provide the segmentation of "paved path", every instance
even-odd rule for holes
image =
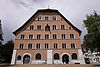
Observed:
[[[0,67],[100,67],[100,64],[20,64],[18,65],[0,65]]]

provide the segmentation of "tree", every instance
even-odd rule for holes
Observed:
[[[2,57],[5,61],[6,63],[10,63],[11,61],[13,50],[14,44],[12,40],[8,40],[10,41],[6,41],[8,42],[2,46]]]
[[[86,48],[87,46],[89,50],[90,49],[92,51],[100,51],[100,15],[98,15],[95,11],[93,14],[87,15],[87,19],[83,21],[85,25],[86,29],[87,27],[88,34],[84,36],[84,42],[83,42],[86,46]]]

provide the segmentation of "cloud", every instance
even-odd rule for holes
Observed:
[[[86,15],[89,14],[93,13],[94,9],[96,11],[98,11],[96,12],[100,14],[100,6],[99,8],[100,4],[99,5],[100,1],[100,0],[0,0],[0,18],[2,21],[4,33],[4,44],[7,40],[12,39],[14,39],[14,36],[12,32],[19,28],[22,25],[35,13],[38,9],[47,8],[48,8],[48,4],[49,6],[49,8],[53,9],[58,9],[70,22],[71,20],[71,23],[77,27],[83,31],[81,32],[83,32],[81,37],[81,41],[83,41],[83,37],[86,33],[86,29],[84,29],[82,25],[83,25],[83,20],[86,19]]]

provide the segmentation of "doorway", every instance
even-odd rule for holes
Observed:
[[[62,57],[62,59],[63,65],[64,63],[68,64],[69,62],[69,56],[66,54],[65,53]]]
[[[29,55],[25,55],[23,58],[23,64],[29,64],[30,62],[30,56]]]

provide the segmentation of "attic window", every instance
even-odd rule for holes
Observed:
[[[46,21],[49,19],[47,15],[45,18]]]
[[[69,27],[69,29],[72,29],[72,27]]]
[[[47,24],[45,28],[45,31],[50,31],[50,26]]]
[[[40,15],[38,18],[38,21],[43,19],[42,18]]]
[[[53,15],[52,20],[56,20],[56,16],[54,16]]]
[[[62,17],[61,20],[63,20]]]

